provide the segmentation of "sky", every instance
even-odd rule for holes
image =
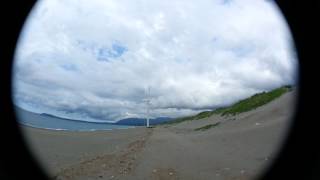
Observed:
[[[21,33],[15,56],[13,80],[14,93],[13,98],[16,105],[28,110],[39,113],[49,113],[68,118],[92,121],[116,121],[127,118],[146,118],[146,98],[150,99],[150,117],[177,117],[190,115],[223,106],[229,105],[258,92],[271,90],[283,85],[296,84],[298,69],[298,63],[291,34],[285,20],[273,1],[257,0],[151,0],[42,0],[37,3],[30,14]],[[149,88],[149,96],[145,94]]]

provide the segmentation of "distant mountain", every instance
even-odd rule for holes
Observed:
[[[126,118],[128,119],[123,119],[115,123],[115,124],[120,125],[138,126],[145,126],[146,124],[146,119],[144,118]],[[154,125],[159,124],[170,121],[171,119],[172,121],[172,118],[166,117],[157,117],[159,118],[150,119],[149,121],[150,125]]]
[[[41,117],[46,117],[56,119],[72,121],[81,122],[87,122],[82,120],[65,118],[50,114],[46,113],[40,113],[40,114],[28,111],[21,108],[17,106],[15,106],[15,108],[18,114],[23,115],[28,115],[28,117],[32,117],[36,118]],[[116,125],[137,126],[145,126],[146,124],[146,119],[144,118],[126,118],[113,123],[109,122],[88,122],[89,123],[98,123]],[[172,118],[166,117],[157,117],[159,118],[150,119],[150,125],[154,125],[164,123],[169,121],[173,119]]]
[[[60,119],[72,121],[78,121],[82,122],[97,123],[110,124],[114,124],[115,123],[100,121],[88,121],[76,119],[73,119],[61,117],[54,115],[46,113],[42,113],[38,115],[42,116],[47,117]]]
[[[50,114],[46,113],[42,113],[39,115],[49,117],[63,119],[67,119],[65,118],[60,117]]]
[[[127,118],[118,121],[114,123],[108,122],[92,122],[95,123],[102,123],[118,125],[135,126],[145,126],[146,124],[146,119],[144,118]],[[150,125],[154,125],[170,121],[173,118],[165,117],[157,117],[159,118],[150,119]],[[53,118],[57,118],[66,120],[77,121],[82,121],[80,120],[71,119],[59,117],[54,115],[45,113],[42,113],[39,115]]]

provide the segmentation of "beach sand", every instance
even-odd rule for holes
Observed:
[[[53,179],[74,179],[78,180],[101,179],[133,179],[142,180],[180,179],[184,180],[193,179],[239,180],[246,179],[252,179],[259,176],[270,164],[280,148],[289,128],[295,103],[295,91],[288,93],[269,103],[254,110],[234,116],[224,117],[216,115],[200,120],[189,121],[172,125],[162,125],[151,128],[140,127],[136,128],[117,130],[86,132],[78,132],[60,131],[37,129],[23,126],[22,130],[34,154]],[[193,129],[219,122],[217,126],[204,131],[197,131]]]

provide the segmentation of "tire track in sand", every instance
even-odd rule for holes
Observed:
[[[58,180],[78,180],[111,179],[121,179],[124,177],[128,177],[133,170],[134,170],[136,166],[136,162],[147,141],[151,135],[154,129],[149,129],[144,137],[141,138],[128,144],[126,148],[118,152],[112,154],[108,154],[97,156],[94,158],[86,160],[61,170],[58,174],[53,177],[53,179]]]

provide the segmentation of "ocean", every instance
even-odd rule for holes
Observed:
[[[24,125],[33,127],[38,128],[56,130],[82,131],[91,131],[102,130],[123,129],[133,128],[136,126],[120,125],[119,125],[108,123],[87,122],[87,121],[72,120],[55,117],[31,112],[18,108],[16,108],[16,112],[18,123],[20,123]]]

